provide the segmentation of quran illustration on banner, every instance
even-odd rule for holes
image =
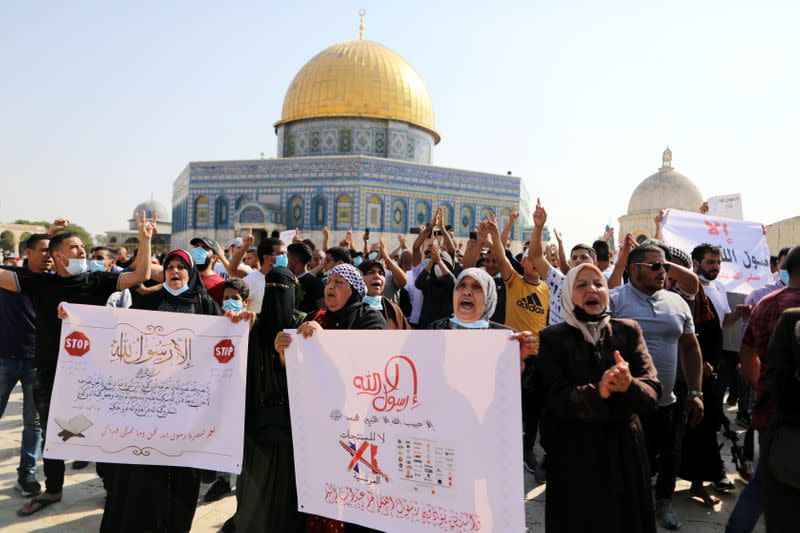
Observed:
[[[44,455],[49,458],[103,462],[193,467],[237,473],[241,471],[243,445],[245,381],[248,328],[246,321],[235,324],[226,318],[71,304],[63,304],[68,316],[62,323],[61,346],[51,404]]]

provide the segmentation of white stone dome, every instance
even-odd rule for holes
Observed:
[[[151,219],[154,213],[156,213],[158,222],[169,222],[170,218],[170,212],[160,203],[152,199],[139,203],[134,210],[131,219],[134,219],[137,212],[140,216],[143,210],[145,212],[147,217]]]
[[[668,147],[663,156],[663,164],[659,171],[643,180],[636,188],[630,197],[627,214],[633,214],[657,211],[662,209],[673,208],[688,211],[697,211],[703,202],[703,197],[698,187],[687,177],[675,171],[671,165],[671,152]]]

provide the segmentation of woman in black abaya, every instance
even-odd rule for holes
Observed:
[[[196,507],[200,485],[199,472],[195,468],[121,464],[109,464],[108,491],[100,531],[111,533],[137,533],[145,531],[155,533],[181,533],[190,531]],[[182,250],[172,250],[164,259],[164,282],[160,290],[142,298],[136,308],[147,310],[220,316],[222,312],[205,290],[190,255]]]
[[[284,329],[294,329],[302,323],[305,313],[295,309],[295,291],[297,279],[287,267],[274,267],[265,275],[265,288],[261,312],[250,334],[248,356],[244,455],[242,472],[237,481],[236,531],[270,531],[291,533],[305,531],[305,516],[298,512],[286,372],[274,346],[276,335]]]

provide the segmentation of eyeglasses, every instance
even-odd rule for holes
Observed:
[[[637,262],[633,264],[639,265],[648,266],[652,271],[657,272],[663,268],[665,272],[669,271],[672,265],[667,262],[663,262],[658,261],[650,263]]]

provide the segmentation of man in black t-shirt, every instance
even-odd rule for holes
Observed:
[[[287,247],[288,263],[288,268],[297,276],[302,292],[302,298],[298,300],[297,308],[305,312],[311,312],[321,308],[324,300],[324,286],[321,280],[307,271],[307,266],[312,257],[312,251],[305,243],[292,243]]]
[[[141,219],[137,213],[136,220],[139,232],[140,247],[137,254],[135,271],[117,274],[108,272],[88,272],[86,248],[78,235],[71,232],[63,232],[52,237],[49,243],[49,250],[53,260],[55,275],[30,272],[0,270],[0,288],[13,292],[24,292],[30,296],[36,313],[36,352],[35,357],[37,370],[34,397],[41,422],[44,439],[59,351],[61,334],[60,303],[64,302],[105,306],[108,297],[114,292],[132,287],[150,278],[151,239],[155,231],[155,215],[151,222],[143,213]],[[61,500],[64,477],[64,461],[44,458],[45,491],[22,507],[17,513],[22,516],[30,515],[51,504]]]

